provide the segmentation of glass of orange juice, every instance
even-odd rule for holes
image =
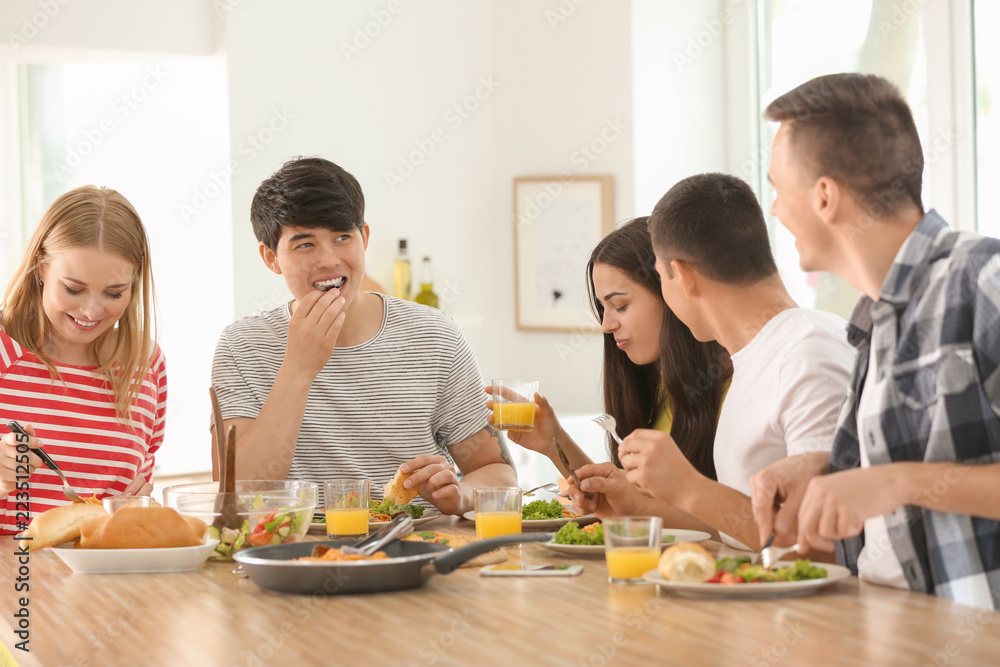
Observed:
[[[517,534],[521,532],[521,504],[522,490],[517,487],[484,487],[475,489],[474,500],[476,535],[481,538],[488,538],[511,534]]]
[[[327,536],[332,539],[359,539],[368,535],[370,484],[368,480],[332,480],[324,483],[324,495]]]
[[[646,583],[642,576],[647,571],[657,569],[660,556],[660,543],[662,531],[662,521],[661,517],[637,516],[625,516],[627,517],[609,518],[603,520],[606,560],[609,578],[612,583]]]
[[[539,381],[493,379],[492,384],[492,390],[494,425],[497,429],[504,430],[528,431],[533,430],[536,407],[534,396],[538,389]]]

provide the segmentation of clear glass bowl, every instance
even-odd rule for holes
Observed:
[[[173,508],[183,515],[199,518],[209,525],[209,537],[221,540],[210,560],[232,560],[232,554],[245,548],[301,541],[308,531],[317,504],[318,484],[311,482],[291,481],[246,480],[236,482],[235,498],[238,512],[237,526],[218,528],[213,525],[221,510],[226,494],[218,492],[218,483],[196,483],[171,486],[163,490],[164,506]]]

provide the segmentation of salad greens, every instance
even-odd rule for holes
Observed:
[[[751,560],[749,556],[726,557],[716,562],[716,575],[709,579],[709,583],[735,584],[740,583],[777,582],[797,581],[823,578],[827,576],[827,570],[811,563],[810,559],[797,559],[794,565],[767,569],[760,565],[751,565]]]
[[[370,514],[385,514],[393,517],[403,512],[410,514],[411,518],[416,519],[421,518],[425,509],[423,506],[412,504],[398,505],[389,500],[384,499],[376,504],[373,500],[370,504]]]
[[[548,502],[541,500],[533,501],[522,508],[522,520],[543,520],[558,519],[563,517],[563,506],[556,498]]]
[[[557,544],[590,545],[604,545],[603,525],[600,522],[581,529],[577,522],[571,521],[562,526],[552,540]]]
[[[247,547],[271,545],[294,542],[300,539],[304,533],[303,527],[310,519],[314,510],[310,509],[300,510],[252,513],[255,523],[252,527],[249,519],[244,519],[240,528],[224,528],[220,529],[213,525],[208,530],[210,539],[218,539],[219,543],[210,558],[215,559],[230,560],[233,553]],[[260,503],[254,502],[251,507],[260,507]]]

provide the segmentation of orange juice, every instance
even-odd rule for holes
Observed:
[[[657,568],[660,556],[660,549],[648,547],[625,547],[606,550],[606,558],[608,573],[612,579],[640,579],[644,573]]]
[[[326,510],[326,533],[332,537],[353,537],[368,534],[369,511],[364,508],[339,508]]]
[[[517,430],[532,430],[534,421],[536,408],[535,402],[526,402],[520,403],[508,402],[504,403],[494,402],[493,408],[494,416],[494,424],[498,429]]]
[[[521,512],[514,512],[496,511],[494,512],[479,512],[475,513],[476,533],[477,537],[487,538],[511,534],[517,534],[521,532]]]

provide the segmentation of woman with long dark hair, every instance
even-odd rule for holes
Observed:
[[[603,390],[605,411],[616,419],[618,434],[624,436],[639,428],[655,428],[671,434],[687,458],[705,476],[716,480],[713,451],[716,422],[733,369],[728,353],[716,342],[700,343],[663,302],[646,216],[630,221],[607,235],[594,249],[587,266],[587,283],[593,309],[604,333],[603,354]],[[534,431],[509,431],[509,440],[548,457],[564,475],[569,475],[552,446],[555,438],[582,479],[593,476],[601,492],[600,501],[589,499],[578,503],[583,510],[601,515],[648,513],[677,515],[626,482],[618,457],[617,443],[608,435],[611,464],[593,464],[560,425],[552,407],[544,397],[536,393],[537,412]]]

